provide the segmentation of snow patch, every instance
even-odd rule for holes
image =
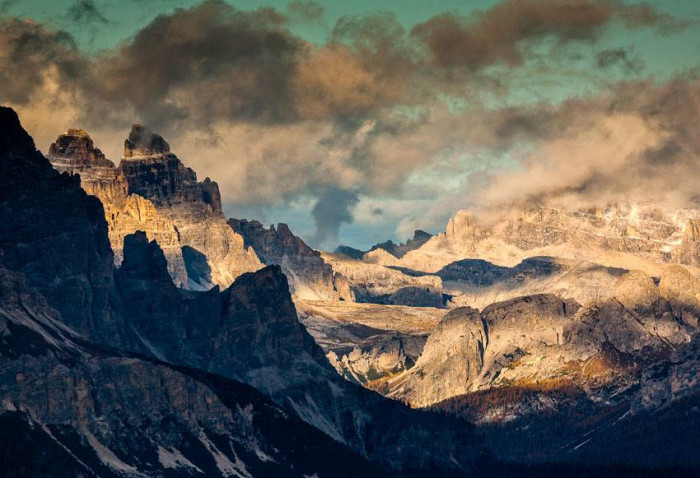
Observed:
[[[84,429],[81,431],[90,445],[96,453],[100,461],[115,471],[127,474],[127,476],[142,477],[148,478],[148,476],[138,471],[138,469],[124,462],[115,455],[111,450],[100,443],[95,436],[91,434],[88,430]]]
[[[152,355],[156,358],[163,361],[167,361],[165,357],[151,342],[146,339],[141,335],[139,333],[133,325],[131,325],[131,330]]]
[[[298,416],[304,421],[315,427],[341,443],[345,443],[341,433],[333,422],[329,421],[323,414],[313,399],[307,394],[305,396],[306,404],[295,402],[293,399],[289,398],[288,399],[292,407]]]
[[[39,334],[46,343],[60,350],[77,352],[82,354],[82,351],[66,336],[79,336],[75,332],[43,314],[35,312],[28,308],[24,311],[0,307],[0,312],[4,317],[13,322],[29,329]]]
[[[92,472],[96,475],[92,469],[80,459],[65,445],[56,438],[51,431],[47,425],[43,424],[42,423],[41,427],[44,432],[56,443],[73,458],[81,465],[86,469]]]
[[[247,470],[244,463],[242,462],[234,452],[235,463],[230,460],[224,453],[219,450],[213,442],[207,437],[206,433],[202,432],[198,438],[215,460],[217,467],[223,475],[227,477],[248,478],[252,478],[252,476]]]
[[[167,449],[159,445],[158,448],[158,458],[160,463],[164,468],[173,469],[182,468],[184,467],[191,468],[201,473],[205,473],[203,471],[187,459],[178,449],[174,448]]]

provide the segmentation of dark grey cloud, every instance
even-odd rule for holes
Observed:
[[[15,55],[6,60],[11,71],[13,63],[33,76],[47,63],[60,62],[63,71],[79,65],[83,74],[78,78],[62,75],[60,89],[82,91],[84,115],[89,122],[113,122],[124,128],[135,118],[167,133],[184,127],[206,129],[219,121],[280,124],[309,120],[328,120],[340,125],[350,121],[356,124],[393,106],[423,104],[440,92],[464,94],[464,78],[446,73],[457,64],[474,71],[497,62],[520,63],[528,41],[552,34],[562,41],[590,39],[612,21],[622,21],[632,27],[651,26],[663,23],[665,18],[646,4],[632,6],[608,0],[557,0],[550,2],[508,0],[470,19],[448,14],[437,16],[407,32],[393,14],[377,13],[339,19],[327,44],[315,48],[288,30],[288,15],[268,7],[252,11],[240,11],[221,0],[209,0],[191,8],[182,8],[158,17],[115,50],[93,57],[82,56],[75,48],[69,35],[36,25],[5,22],[0,28],[19,30],[18,25],[29,35],[45,37],[34,42],[37,65],[26,65],[32,59]],[[67,15],[75,23],[104,24],[109,21],[98,9],[93,0],[77,0]],[[20,31],[15,38],[7,37],[2,50],[17,50],[26,40]],[[316,4],[296,1],[289,5],[292,10],[314,11]],[[136,117],[125,121],[125,113]],[[612,59],[600,57],[604,64]],[[19,90],[32,87],[20,84]]]
[[[327,245],[331,242],[337,241],[340,228],[343,223],[351,223],[354,219],[352,211],[359,201],[357,192],[343,189],[330,187],[321,193],[311,212],[312,216],[314,220],[316,229],[314,234],[310,239],[311,244],[318,246]]]
[[[482,151],[506,151],[521,143],[541,144],[545,152],[597,126],[594,120],[605,120],[606,111],[618,105],[598,99],[567,103],[561,109],[544,103],[517,108],[486,109],[470,91],[487,86],[496,94],[507,94],[507,82],[483,72],[487,66],[503,63],[520,66],[535,41],[550,36],[561,42],[592,42],[607,26],[670,28],[674,21],[645,4],[625,4],[611,0],[504,1],[476,16],[439,15],[407,32],[393,14],[379,13],[340,18],[326,44],[313,46],[289,30],[290,12],[266,8],[243,12],[222,1],[210,0],[189,8],[180,8],[159,16],[116,49],[91,56],[78,51],[70,35],[17,19],[0,21],[0,95],[4,101],[21,106],[41,105],[32,117],[51,139],[67,127],[79,125],[116,144],[122,142],[133,122],[142,122],[163,133],[176,152],[203,174],[217,178],[227,199],[243,204],[269,204],[304,195],[320,196],[313,213],[317,223],[316,242],[332,239],[342,223],[350,221],[359,194],[398,195],[409,179],[419,173],[436,179],[425,187],[431,195],[443,191],[441,180],[462,175]],[[608,176],[599,171],[581,173],[579,182],[562,174],[547,185],[531,180],[532,190],[503,189],[521,197],[540,197],[558,191],[596,191]],[[690,143],[678,136],[676,149],[649,143],[648,158],[684,158]],[[594,59],[603,68],[632,61],[628,52],[611,50]],[[447,108],[440,98],[443,94],[469,105],[458,113]],[[641,130],[654,120],[651,114],[631,123]],[[634,106],[653,110],[662,97]],[[535,175],[538,162],[527,157],[524,164]],[[632,120],[618,118],[602,123],[610,127]],[[308,2],[295,2],[291,9],[314,6]],[[623,102],[621,93],[614,94],[615,102]],[[653,131],[675,130],[670,125]]]
[[[630,72],[638,73],[642,71],[644,67],[643,62],[638,58],[632,57],[626,48],[615,48],[601,51],[596,54],[596,63],[597,67],[603,69],[615,66],[619,66]]]
[[[515,65],[522,63],[528,42],[550,36],[562,42],[577,41],[592,41],[598,38],[602,28],[616,21],[620,21],[630,28],[657,26],[668,32],[676,24],[673,19],[660,13],[648,4],[627,4],[613,0],[552,0],[544,2],[537,0],[510,0],[504,1],[474,17],[468,18],[448,13],[437,16],[413,28],[412,35],[424,44],[433,64],[440,67],[461,67],[470,70],[476,70],[495,63],[504,63]]]
[[[54,82],[62,88],[75,89],[83,82],[85,72],[89,70],[89,62],[77,48],[71,35],[60,31],[52,31],[32,21],[12,18],[0,21],[0,97],[3,101],[18,104],[26,104],[35,92],[41,89],[46,82]]]
[[[66,21],[82,26],[94,24],[99,24],[106,25],[111,23],[101,12],[93,0],[76,0],[70,7],[66,13],[65,18]]]
[[[148,123],[160,128],[185,119],[194,127],[205,126],[213,120],[222,119],[254,121],[284,121],[294,118],[290,106],[290,86],[304,43],[285,29],[283,16],[271,9],[262,9],[250,12],[239,11],[221,1],[209,1],[190,9],[178,9],[170,15],[159,16],[137,33],[135,37],[117,51],[96,61],[101,80],[98,91],[101,100],[112,103],[127,102]]]
[[[1,0],[0,3],[0,15],[6,15],[14,6],[18,4],[22,0]]]
[[[316,22],[322,20],[324,13],[324,7],[320,4],[312,0],[293,0],[287,5],[286,10],[289,16],[294,20],[309,22]]]

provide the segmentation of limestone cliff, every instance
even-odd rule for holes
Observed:
[[[448,222],[445,232],[433,237],[418,249],[408,252],[402,259],[399,265],[417,270],[434,272],[454,261],[466,258],[484,259],[505,266],[513,265],[528,257],[543,255],[594,262],[607,266],[644,269],[651,273],[659,270],[654,264],[675,263],[694,265],[698,263],[697,222],[700,210],[691,208],[670,209],[648,204],[614,204],[602,209],[590,210],[567,210],[536,206],[500,213],[491,217],[477,216],[467,211],[460,211]]]
[[[122,263],[124,236],[143,230],[151,240],[156,240],[166,255],[170,275],[179,287],[205,289],[213,285],[228,286],[240,273],[258,269],[261,265],[253,251],[244,247],[242,238],[228,228],[222,211],[218,186],[208,179],[198,183],[195,172],[186,166],[171,152],[167,141],[140,125],[134,125],[125,145],[124,158],[117,168],[94,145],[88,134],[82,130],[70,130],[50,146],[48,157],[54,167],[60,171],[80,175],[81,183],[86,192],[99,198],[105,208],[105,217],[109,225],[109,235],[117,264]]]
[[[232,229],[244,238],[246,246],[251,247],[255,251],[262,262],[267,265],[279,264],[288,278],[292,293],[298,298],[308,300],[333,300],[354,301],[354,295],[350,288],[349,283],[340,273],[335,273],[330,265],[326,264],[319,252],[312,249],[299,238],[293,234],[287,225],[282,223],[265,228],[259,221],[240,219],[229,219],[228,223]]]
[[[160,246],[142,233],[126,236],[122,266],[115,269],[102,203],[82,190],[77,176],[57,173],[35,147],[12,110],[1,108],[0,117],[0,197],[0,266],[25,278],[28,287],[44,297],[52,317],[35,317],[26,293],[0,293],[0,307],[13,309],[3,315],[3,321],[21,322],[45,339],[52,349],[68,348],[67,364],[35,363],[43,349],[27,333],[2,324],[0,345],[11,344],[1,353],[4,387],[1,404],[42,417],[35,429],[45,431],[43,424],[66,424],[72,446],[90,446],[103,464],[117,466],[118,472],[149,473],[160,438],[166,456],[177,457],[176,448],[192,463],[191,455],[165,436],[194,438],[208,451],[207,470],[220,464],[219,475],[242,475],[239,461],[248,466],[246,451],[230,445],[244,428],[227,418],[233,409],[248,409],[246,402],[232,399],[227,412],[206,389],[169,369],[203,378],[209,384],[216,382],[217,394],[235,393],[237,380],[254,385],[274,401],[256,400],[253,407],[276,407],[283,419],[300,420],[333,440],[334,444],[394,469],[468,469],[480,447],[470,425],[431,413],[416,412],[339,378],[298,318],[286,279],[277,265],[241,275],[226,290],[191,291],[175,287],[166,269],[167,260]],[[281,433],[279,444],[252,450],[267,455],[299,440],[284,424],[270,424],[266,430]],[[96,396],[105,418],[85,434],[81,421],[70,418],[94,406]],[[85,342],[97,347],[96,362],[81,347]],[[131,452],[144,449],[150,457],[132,461]],[[326,450],[322,439],[306,449]],[[61,397],[48,411],[46,397]],[[225,428],[205,429],[209,419]],[[174,426],[173,420],[188,420],[189,426]],[[36,326],[34,317],[50,327]],[[273,462],[284,463],[276,454]],[[137,462],[143,469],[132,470]],[[234,234],[222,218],[223,225]]]

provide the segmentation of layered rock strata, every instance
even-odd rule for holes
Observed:
[[[265,228],[259,221],[240,219],[229,219],[228,223],[233,229],[244,238],[246,246],[251,247],[256,253],[262,262],[267,265],[279,265],[289,280],[292,293],[296,297],[306,300],[332,300],[353,301],[354,297],[349,281],[340,274],[334,271],[330,265],[326,264],[319,252],[312,249],[308,246],[298,237],[293,234],[287,225],[282,223]]]
[[[167,141],[140,125],[134,125],[125,144],[124,156],[118,169],[95,147],[88,134],[82,130],[70,130],[49,147],[48,157],[56,170],[80,175],[81,184],[87,193],[98,197],[103,204],[116,263],[121,264],[124,237],[137,231],[144,231],[150,239],[158,241],[166,256],[170,275],[178,286],[186,288],[207,289],[214,285],[227,286],[241,273],[258,269],[261,265],[254,252],[244,247],[242,238],[228,228],[221,207],[220,193],[216,184],[207,178],[199,183],[194,171],[186,166],[171,152]]]
[[[26,279],[27,286],[45,297],[47,306],[57,311],[54,320],[106,351],[99,356],[130,357],[123,364],[136,364],[140,355],[152,363],[197,370],[196,374],[215,374],[252,385],[265,393],[287,416],[296,417],[362,457],[399,469],[469,468],[480,446],[470,426],[436,414],[417,412],[350,383],[339,377],[298,319],[286,279],[277,265],[242,275],[223,292],[216,288],[202,292],[179,289],[168,277],[167,260],[160,246],[142,233],[126,236],[122,266],[115,269],[103,207],[96,197],[86,194],[75,175],[59,174],[36,149],[12,110],[1,108],[0,113],[0,167],[6,172],[0,179],[0,223],[9,227],[0,228],[0,265]],[[189,397],[182,393],[163,394],[171,377],[146,367],[112,379],[95,368],[85,373],[83,382],[68,385],[75,395],[56,390],[67,415],[79,412],[80,402],[74,398],[100,392],[84,382],[94,375],[102,382],[120,384],[114,406],[125,410],[126,424],[135,423],[129,417],[135,403],[152,403],[167,416],[153,423],[157,433],[165,433],[172,417],[181,417],[184,410],[167,401]],[[124,471],[131,463],[129,448],[112,450],[111,445],[125,433],[140,442],[144,435],[129,433],[132,427],[107,421],[95,441],[83,434],[86,443]],[[29,386],[18,384],[16,373],[4,394],[20,397],[11,406],[28,409],[35,405],[20,393]],[[233,474],[219,447],[230,445],[207,434],[209,455],[220,458],[227,468],[221,474]],[[8,353],[18,357],[34,357],[31,342],[19,339]],[[30,382],[53,366],[25,367]],[[215,400],[204,391],[190,396],[194,400],[216,407]],[[189,455],[167,439],[163,445],[171,458],[176,447],[189,461]],[[32,308],[24,293],[19,294],[19,311]],[[55,345],[64,340],[51,333],[39,334]],[[90,360],[79,351],[71,358],[82,364]],[[231,454],[223,453],[228,461],[235,464],[236,447]],[[230,421],[221,421],[228,431],[235,434]],[[157,377],[154,382],[137,378],[145,375]],[[16,350],[25,343],[30,348],[27,352]],[[140,383],[150,396],[140,396]],[[132,429],[141,429],[148,424],[140,422]],[[191,386],[183,382],[174,391]],[[2,300],[9,307],[14,299]],[[148,450],[152,443],[142,442]]]

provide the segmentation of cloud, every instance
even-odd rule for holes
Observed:
[[[106,25],[111,23],[99,10],[93,0],[77,0],[67,11],[65,18],[68,22],[72,22],[79,25],[98,24]]]
[[[619,65],[631,72],[639,73],[644,67],[643,62],[638,58],[631,58],[627,50],[623,48],[614,48],[601,51],[596,54],[596,61],[597,67],[602,69],[609,68],[616,65]]]
[[[11,19],[0,20],[0,95],[3,101],[16,104],[27,104],[36,92],[41,90],[46,80],[46,71],[53,70],[52,80],[66,90],[75,90],[88,69],[88,62],[77,48],[71,36],[63,32],[53,32],[30,20]]]
[[[336,188],[327,188],[320,195],[316,203],[311,211],[312,216],[314,220],[316,229],[314,234],[309,240],[312,245],[319,246],[326,245],[337,241],[340,228],[343,223],[351,223],[353,220],[353,208],[358,204],[359,200],[357,193],[353,191]]]
[[[472,19],[449,13],[436,16],[413,28],[412,35],[424,44],[433,64],[439,67],[460,67],[474,71],[501,62],[511,65],[522,64],[528,41],[552,37],[563,43],[573,41],[594,41],[603,27],[620,20],[629,28],[661,26],[668,31],[673,19],[659,13],[648,4],[630,5],[615,1],[597,0],[553,0],[545,2],[534,0],[511,0],[502,2]]]
[[[308,22],[316,22],[322,19],[324,14],[324,7],[318,3],[312,0],[293,0],[286,7],[287,12],[293,19]]]
[[[250,121],[283,121],[292,119],[293,113],[290,108],[290,80],[293,76],[299,56],[305,48],[304,43],[284,28],[284,17],[272,9],[261,9],[250,12],[239,11],[221,1],[209,1],[190,9],[178,9],[170,15],[161,15],[137,33],[133,39],[111,54],[99,59],[96,65],[101,82],[97,92],[102,100],[114,104],[124,102],[132,106],[141,120],[162,130],[186,119],[190,127],[207,127],[210,122],[221,118]]]
[[[181,8],[161,15],[113,50],[90,55],[80,51],[70,35],[26,20],[0,19],[0,96],[19,110],[42,148],[68,127],[79,126],[89,130],[100,147],[116,160],[132,123],[140,122],[163,134],[175,153],[201,174],[218,180],[226,201],[251,206],[277,204],[302,196],[317,196],[317,241],[332,240],[341,224],[352,219],[353,197],[447,198],[441,205],[454,209],[467,202],[489,201],[505,204],[528,198],[551,198],[611,190],[614,184],[603,170],[609,159],[582,170],[554,158],[558,152],[577,152],[577,141],[604,142],[611,137],[622,150],[630,157],[647,157],[643,170],[661,171],[653,163],[693,151],[684,135],[672,133],[674,127],[655,124],[653,115],[636,115],[635,107],[653,110],[662,97],[648,98],[648,103],[635,103],[611,117],[610,108],[621,108],[622,92],[558,106],[542,103],[496,108],[508,94],[509,76],[521,70],[536,41],[552,37],[556,43],[593,42],[607,27],[669,29],[678,23],[645,4],[626,4],[611,0],[504,1],[475,16],[439,15],[407,31],[392,13],[377,13],[339,18],[326,44],[311,45],[288,28],[295,15],[319,16],[317,4],[293,1],[285,12],[269,8],[241,11],[220,0],[209,0],[190,8]],[[602,69],[617,65],[628,69],[636,65],[629,50],[610,48],[591,58]],[[436,217],[443,213],[424,206],[420,214],[407,214],[401,230],[420,227],[426,211]],[[93,2],[78,2],[77,17],[103,24]],[[523,160],[520,173],[528,188],[518,186],[519,177],[498,161],[498,155],[508,155],[513,165]],[[618,126],[649,134],[634,145],[625,143]],[[657,86],[647,84],[633,87],[641,99]],[[401,211],[382,214],[368,217],[397,219]],[[560,174],[552,178],[541,161],[546,161]],[[489,195],[484,191],[489,184],[504,191]],[[494,64],[500,68],[497,75],[488,71]],[[459,192],[460,183],[469,191]]]
[[[491,208],[534,202],[573,208],[603,206],[615,202],[652,202],[676,207],[698,203],[697,171],[700,154],[700,134],[695,127],[700,119],[700,79],[679,78],[662,87],[648,82],[621,83],[598,98],[569,101],[550,114],[548,121],[565,124],[565,128],[541,135],[534,151],[524,157],[520,170],[492,177],[476,196],[481,204]]]

